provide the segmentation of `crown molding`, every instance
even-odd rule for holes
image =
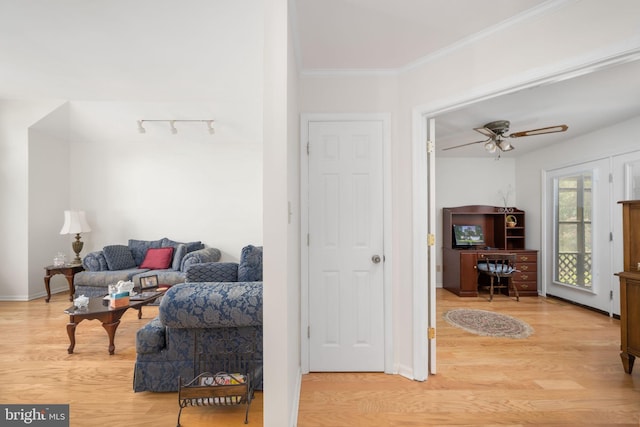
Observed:
[[[454,43],[398,68],[364,69],[306,69],[302,68],[301,51],[298,40],[294,41],[299,69],[301,76],[394,76],[402,74],[451,54],[454,52],[513,26],[520,24],[523,22],[548,13],[580,0],[549,0],[543,3],[495,24],[481,31],[464,38]]]

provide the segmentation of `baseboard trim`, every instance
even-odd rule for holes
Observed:
[[[301,395],[301,391],[302,371],[299,366],[297,374],[296,390],[295,388],[294,393],[295,398],[292,407],[292,411],[290,415],[290,423],[291,427],[297,427],[299,408],[299,404]]]
[[[555,299],[568,303],[572,305],[578,306],[597,313],[602,314],[608,317],[610,317],[609,312],[592,307],[572,301],[564,298],[547,293],[546,297]],[[612,314],[611,318],[612,317],[619,320],[620,316],[617,314]]]

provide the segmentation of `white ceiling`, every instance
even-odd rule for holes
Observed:
[[[444,49],[450,49],[480,34],[492,31],[507,23],[531,17],[547,8],[560,6],[561,2],[537,0],[484,0],[480,1],[460,0],[296,0],[296,7],[299,59],[302,70],[308,73],[362,70],[382,70],[399,72]],[[494,157],[477,144],[453,150],[440,151],[444,148],[487,139],[473,129],[496,120],[509,120],[513,132],[564,124],[569,126],[568,132],[519,138],[511,141],[516,149],[502,155],[513,157],[620,122],[640,114],[640,60],[554,84],[526,90],[485,101],[436,117],[436,140],[439,157]]]
[[[302,70],[384,69],[389,70],[400,69],[424,57],[463,41],[469,37],[498,25],[507,19],[516,19],[519,15],[549,2],[543,0],[337,0],[294,0],[297,39],[299,43],[298,55]]]
[[[0,98],[49,98],[69,100],[204,102],[230,103],[249,102],[261,93],[262,65],[262,2],[254,0],[97,0],[0,0]],[[301,72],[372,71],[399,72],[429,56],[464,43],[480,33],[490,32],[506,22],[523,19],[559,2],[536,0],[291,0],[294,37]],[[638,64],[626,64],[550,86],[527,90],[445,114],[437,118],[437,139],[441,148],[483,139],[481,135],[471,130],[493,120],[510,120],[512,131],[518,131],[566,123],[570,128],[566,134],[535,136],[514,140],[517,149],[507,155],[517,155],[553,142],[556,137],[572,137],[639,114],[640,84]],[[488,156],[479,144],[461,149],[437,152],[441,156]]]

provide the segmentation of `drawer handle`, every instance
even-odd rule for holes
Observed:
[[[525,271],[528,270],[528,265],[524,265],[519,267],[520,269]]]
[[[522,276],[521,274],[521,278],[522,280],[526,280],[528,279],[528,275],[524,274]]]
[[[521,260],[524,261],[528,261],[528,256],[523,256],[525,255],[521,256]]]
[[[523,289],[527,289],[529,285],[527,284],[521,284],[520,288],[521,287]]]

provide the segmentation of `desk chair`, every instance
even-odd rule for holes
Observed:
[[[513,287],[516,297],[516,301],[519,301],[519,295],[517,287],[512,282],[512,275],[516,271],[516,263],[517,255],[512,253],[504,253],[500,254],[496,253],[494,254],[486,254],[479,257],[477,262],[478,278],[482,275],[486,275],[490,277],[490,294],[489,301],[493,300],[494,289],[506,288]],[[504,284],[502,281],[501,278],[506,278],[508,283]]]

